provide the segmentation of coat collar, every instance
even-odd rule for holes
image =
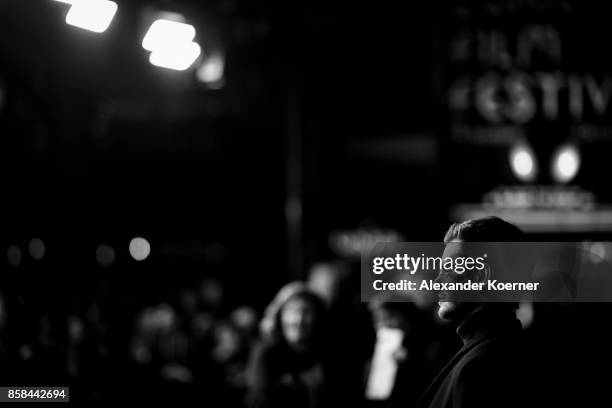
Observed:
[[[498,307],[499,305],[492,305],[488,306],[481,306],[468,315],[457,327],[457,333],[462,340],[465,346],[475,343],[483,339],[494,335],[515,333],[521,331],[520,323],[515,316],[514,310],[504,307]]]

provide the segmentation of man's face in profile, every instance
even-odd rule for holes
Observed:
[[[477,305],[477,303],[471,302],[462,302],[451,299],[451,293],[443,290],[438,293],[439,300],[438,305],[439,305],[438,314],[440,318],[447,320],[458,320],[462,319],[470,313]],[[435,282],[446,283],[460,283],[469,280],[477,282],[482,280],[479,272],[472,270],[465,270],[459,273],[453,270],[446,270],[442,267]],[[447,244],[442,255],[443,260],[450,258],[454,259],[462,257],[468,257],[472,255],[467,252],[461,240],[457,239]]]

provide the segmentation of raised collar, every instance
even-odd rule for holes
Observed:
[[[483,306],[478,308],[468,315],[460,324],[457,328],[457,333],[465,345],[473,343],[490,336],[516,334],[521,331],[520,322],[516,318],[513,310],[505,307],[497,307],[501,305],[493,305],[489,306]]]

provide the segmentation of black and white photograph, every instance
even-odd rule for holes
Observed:
[[[612,200],[612,3],[604,0],[436,0],[425,1],[263,0],[0,0],[0,406],[39,404],[245,408],[381,408],[604,407],[612,403]]]

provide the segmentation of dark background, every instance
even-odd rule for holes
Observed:
[[[0,250],[16,245],[22,255],[18,263],[0,259],[4,295],[22,344],[40,330],[40,315],[57,324],[95,304],[103,304],[112,333],[129,333],[136,313],[144,307],[173,297],[178,289],[198,286],[203,278],[217,278],[224,286],[225,309],[247,304],[260,312],[284,281],[305,277],[313,262],[346,256],[334,250],[332,233],[394,230],[407,241],[439,241],[453,218],[450,210],[456,203],[480,203],[484,194],[499,186],[523,186],[507,167],[507,146],[474,146],[452,139],[455,125],[487,125],[469,115],[458,118],[448,106],[447,95],[452,80],[466,74],[548,71],[605,78],[612,70],[608,46],[610,5],[603,1],[367,2],[230,0],[200,1],[118,1],[119,10],[107,31],[99,35],[64,24],[68,5],[44,0],[0,0],[0,168],[2,191]],[[487,66],[475,58],[462,65],[453,63],[449,51],[453,38],[464,30],[495,28],[511,34],[528,23],[554,25],[563,36],[563,60],[538,62],[528,67]],[[224,85],[217,90],[198,82],[193,69],[178,73],[150,65],[140,42],[156,10],[180,11],[195,28],[203,51],[222,49],[226,64]],[[612,199],[609,187],[610,112],[577,120],[562,112],[554,123],[539,117],[520,127],[546,159],[556,145],[571,138],[571,126],[596,126],[604,136],[598,141],[578,140],[584,162],[572,185],[593,193],[602,207]],[[578,339],[588,326],[581,316],[588,315],[605,332],[605,306],[587,305],[583,313],[560,305],[571,324],[556,315]],[[609,239],[612,227],[575,230],[532,231],[532,239],[558,240]],[[151,242],[151,256],[141,263],[129,256],[128,243],[137,235]],[[112,245],[117,258],[111,267],[102,267],[94,257],[99,244]],[[34,236],[43,240],[46,252],[42,260],[31,259],[28,246]],[[124,351],[127,335],[111,334],[110,349]],[[603,350],[605,340],[585,340],[575,347]],[[560,187],[545,177],[528,186]],[[66,341],[64,334],[56,336],[56,345]]]
[[[152,260],[164,265],[159,250],[165,244],[187,245],[196,241],[203,250],[211,245],[223,250],[216,264],[201,254],[190,254],[198,260],[172,276],[202,273],[202,269],[231,270],[232,276],[262,286],[303,274],[305,262],[327,256],[326,239],[332,229],[357,227],[363,222],[409,231],[415,237],[437,238],[444,223],[427,220],[444,218],[444,189],[435,166],[434,112],[431,92],[432,30],[440,16],[433,16],[433,6],[388,4],[375,7],[322,2],[267,2],[261,1],[165,2],[123,1],[108,31],[98,35],[64,24],[67,5],[50,1],[2,1],[2,166],[5,177],[5,242],[25,245],[33,235],[44,239],[50,258],[56,252],[64,274],[95,266],[94,250],[103,241],[124,249],[132,236],[143,235],[153,243]],[[147,26],[145,13],[153,7],[183,12],[195,26],[206,53],[209,30],[214,47],[223,47],[227,61],[225,86],[217,90],[205,89],[191,72],[174,72],[149,65],[146,52],[139,45]],[[296,191],[302,204],[299,238],[287,240],[286,200]],[[305,247],[306,259],[288,271],[287,245]],[[386,139],[406,146],[389,159]],[[382,139],[380,151],[370,147]],[[409,217],[419,211],[423,216]]]

